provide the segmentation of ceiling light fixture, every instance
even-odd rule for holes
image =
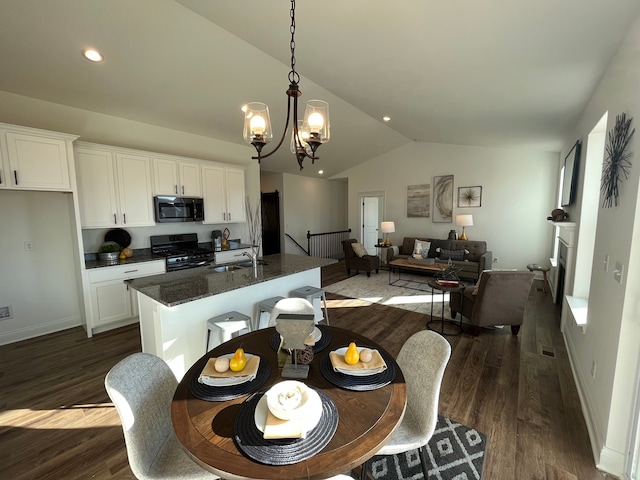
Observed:
[[[83,55],[86,59],[96,63],[100,63],[100,62],[104,61],[104,56],[97,50],[92,48],[88,48],[83,50]]]
[[[243,136],[246,142],[254,146],[257,152],[257,156],[251,157],[260,163],[261,159],[269,157],[279,149],[283,142],[286,135],[291,117],[291,110],[293,110],[291,152],[295,154],[301,171],[303,167],[304,158],[310,158],[314,164],[317,158],[316,153],[319,146],[329,141],[330,133],[328,103],[321,100],[309,100],[306,105],[304,120],[298,120],[297,103],[301,93],[298,87],[300,77],[295,68],[295,0],[291,0],[291,8],[290,12],[291,22],[290,30],[291,34],[290,46],[291,54],[291,70],[288,76],[290,84],[286,93],[288,97],[286,122],[282,136],[275,149],[266,154],[262,155],[262,148],[273,139],[268,105],[258,102],[252,102],[243,107],[244,117],[244,123]]]

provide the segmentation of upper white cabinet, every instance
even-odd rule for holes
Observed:
[[[151,179],[151,162],[150,157],[118,150],[113,150],[100,146],[79,143],[75,148],[81,221],[83,228],[96,228],[118,226],[154,226]]]
[[[202,179],[205,219],[203,223],[209,224],[232,223],[241,223],[246,221],[244,201],[245,197],[244,169],[208,165],[202,165]]]
[[[175,195],[191,197],[202,197],[200,170],[200,164],[192,162],[175,160],[168,158],[153,158],[153,167],[154,191],[155,195]]]
[[[4,124],[0,124],[0,188],[58,191],[71,191],[72,187],[69,166],[73,159],[72,142],[78,137],[65,134]]]

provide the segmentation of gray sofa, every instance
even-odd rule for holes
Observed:
[[[451,260],[451,264],[460,269],[458,276],[463,279],[476,281],[483,270],[488,270],[492,269],[493,257],[492,252],[487,250],[486,241],[471,241],[443,239],[434,239],[426,237],[404,237],[402,244],[398,246],[397,253],[395,248],[387,250],[387,262],[404,257],[410,263],[436,263],[445,265],[450,261],[441,257],[443,250],[452,251],[464,251],[463,260]],[[415,259],[412,257],[415,241],[416,239],[429,242],[431,243],[427,259]]]

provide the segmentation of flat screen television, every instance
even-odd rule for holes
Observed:
[[[572,148],[565,158],[563,173],[563,185],[561,202],[561,206],[570,206],[575,200],[577,189],[578,172],[581,144],[579,139],[573,146]]]

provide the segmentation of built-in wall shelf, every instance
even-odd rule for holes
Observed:
[[[567,295],[565,298],[569,307],[569,312],[573,319],[575,324],[581,328],[583,334],[586,334],[587,326],[588,302],[587,298],[576,297]]]
[[[577,224],[576,222],[557,222],[549,220],[547,221],[557,227],[564,228],[574,228],[578,225]]]

